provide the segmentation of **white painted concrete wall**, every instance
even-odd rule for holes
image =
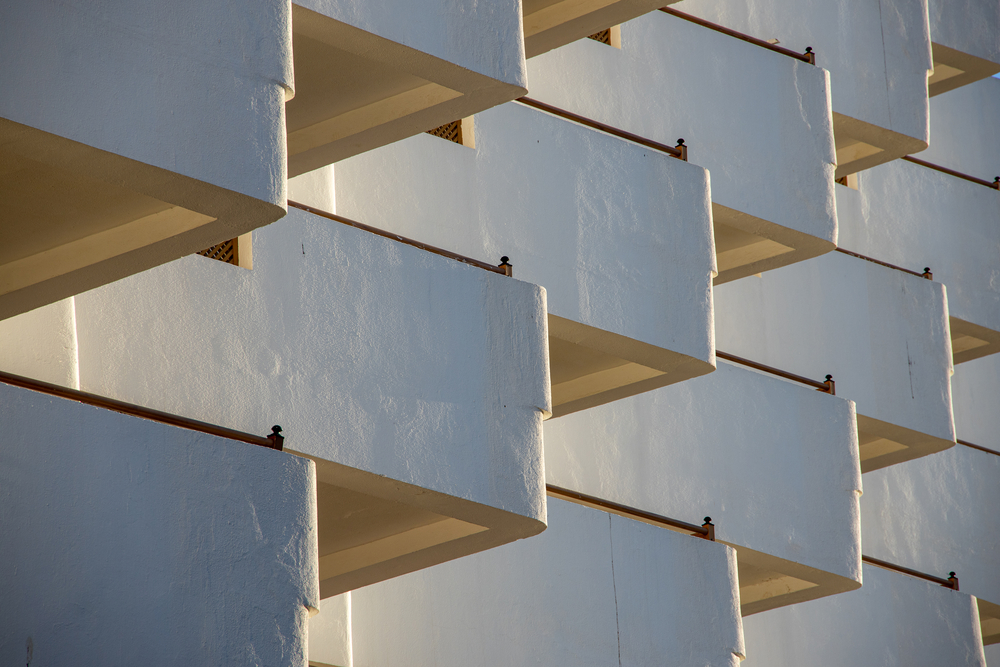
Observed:
[[[989,667],[995,667],[1000,665],[1000,644],[996,644],[984,647],[984,651]]]
[[[559,500],[550,499],[550,528],[538,536],[352,592],[354,665],[405,665],[442,667],[540,665],[574,665],[600,667],[615,664],[631,667],[660,664],[737,667],[743,651],[735,552],[729,547]]]
[[[28,3],[5,3],[0,13],[0,89],[22,92],[0,97],[0,117],[274,204],[283,204],[285,163],[284,102],[292,86],[290,4],[285,0],[234,3],[221,0],[187,0],[167,4],[126,2],[122,0],[44,0]]]
[[[1000,3],[978,0],[928,0],[930,32],[933,43],[938,44],[987,60],[1000,63]]]
[[[1000,456],[959,445],[949,451],[865,474],[865,494],[861,502],[864,554],[938,576],[947,577],[950,570],[957,573],[962,591],[1000,605],[1000,497]]]
[[[170,665],[249,664],[305,666],[306,616],[319,604],[314,465],[293,455],[160,424],[0,384],[0,414],[6,443],[0,454],[0,599],[0,663],[24,665],[27,638],[34,642],[32,665]]]
[[[355,0],[295,0],[295,4],[346,24],[484,75],[519,86],[526,86],[524,63],[524,46],[520,0],[492,0],[486,3],[473,0],[396,0],[389,2],[359,2]]]
[[[253,433],[268,433],[272,424],[282,424],[289,449],[544,521],[541,437],[542,412],[549,409],[544,289],[477,268],[293,209],[286,218],[254,233],[254,268],[251,272],[195,255],[76,297],[82,389]]]
[[[988,78],[932,98],[930,105],[930,118],[931,146],[918,158],[990,181],[1000,173],[1000,131],[996,119],[1000,113],[1000,79]]]
[[[927,143],[927,71],[932,68],[927,0],[800,0],[791,5],[784,0],[684,0],[674,8],[765,40],[778,39],[781,46],[801,53],[810,45],[817,54],[817,64],[831,72],[833,111]]]
[[[861,215],[845,215],[841,225],[841,246],[847,249],[919,272],[930,266],[935,280],[947,286],[949,315],[1000,332],[1000,210],[1000,193],[996,190],[918,165],[898,160],[868,170],[859,175],[859,191],[843,192],[840,198],[855,197],[860,200]]]
[[[343,594],[322,600],[320,604],[319,613],[310,618],[308,624],[308,657],[310,665],[318,665],[338,667],[353,667],[351,591]]]
[[[950,383],[952,365],[948,320],[948,301],[942,284],[839,253],[833,253],[805,262],[720,286],[716,290],[716,330],[719,350],[818,380],[832,373],[838,395],[856,401],[857,413],[946,441],[954,439]]]
[[[996,410],[997,398],[1000,394],[1000,355],[992,355],[957,365],[952,380],[953,403],[957,438],[1000,452],[1000,411]]]
[[[861,589],[801,605],[785,607],[749,617],[743,620],[748,654],[742,667],[760,667],[778,665],[808,665],[836,667],[863,665],[867,667],[938,667],[985,666],[975,598],[902,574],[864,565],[864,585]]]
[[[545,428],[546,479],[551,484],[696,524],[708,514],[716,525],[717,539],[851,579],[860,581],[860,535],[858,497],[862,491],[853,403],[809,388],[721,361],[715,373],[547,422]]]
[[[834,154],[828,72],[657,11],[622,25],[621,51],[586,39],[529,60],[529,96],[669,145],[684,137],[690,161],[711,171],[712,202],[833,243],[838,239],[833,190]]]
[[[72,297],[0,322],[0,370],[76,389],[79,385],[75,307]]]
[[[352,219],[496,264],[502,256],[509,256],[517,278],[545,286],[551,314],[711,363],[713,353],[711,272],[715,269],[707,171],[666,155],[513,102],[475,115],[476,149],[472,149],[428,135],[418,136],[336,164],[338,212]]]

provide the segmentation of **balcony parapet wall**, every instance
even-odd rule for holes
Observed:
[[[644,665],[669,663],[737,667],[743,654],[735,552],[729,547],[560,500],[550,499],[551,526],[537,537],[352,592],[352,644],[355,664],[399,664],[450,667],[526,664],[619,664]]]
[[[868,564],[864,568],[864,586],[858,591],[829,597],[809,604],[783,608],[744,619],[747,656],[741,667],[761,667],[767,665],[809,664],[824,667],[871,664],[875,655],[879,664],[915,667],[985,667],[975,597]]]
[[[825,70],[658,11],[621,25],[623,49],[612,49],[587,39],[530,60],[531,97],[671,146],[679,138],[686,140],[689,161],[710,170],[718,271],[716,284],[812,257],[833,250],[838,236],[833,192],[834,150],[830,111],[829,80]]]
[[[943,284],[840,253],[832,253],[801,264],[766,273],[762,277],[726,284],[716,289],[716,330],[719,349],[804,376],[818,378],[832,373],[838,395],[855,401],[857,408],[861,465],[864,472],[946,449],[954,445],[955,434],[950,385],[952,366],[947,301]]]
[[[930,32],[933,50],[934,72],[928,81],[929,95],[935,96],[988,77],[1000,71],[1000,4],[971,0],[928,0]],[[934,136],[932,110],[932,138]]]
[[[927,161],[990,181],[1000,174],[1000,129],[995,121],[1000,113],[1000,80],[988,78],[930,100],[930,118],[931,146],[917,157]]]
[[[927,0],[806,0],[790,4],[782,0],[759,0],[749,3],[744,0],[684,0],[674,8],[766,40],[778,40],[780,45],[798,51],[812,46],[819,65],[829,70],[832,79],[833,123],[836,137],[838,178],[925,149],[928,144],[927,76],[932,64]]]
[[[0,99],[0,159],[4,175],[0,195],[6,204],[0,220],[0,318],[9,317],[203,249],[273,221],[284,214],[285,102],[292,89],[289,5],[276,0],[236,4],[215,0],[155,5],[44,0],[30,3],[6,3],[0,13],[0,87],[13,92]],[[233,19],[253,12],[253,21]]]
[[[336,164],[337,210],[350,217],[474,257],[510,257],[517,277],[546,287],[554,414],[558,416],[712,371],[712,275],[714,263],[708,177],[705,170],[663,153],[516,103],[476,115],[474,149],[430,136],[416,137]]]
[[[320,528],[320,572],[323,597],[536,533],[544,528],[545,501],[541,462],[541,421],[550,411],[544,289],[294,209],[284,220],[255,233],[255,263],[251,272],[195,255],[76,298],[81,380],[83,390],[254,433],[266,433],[273,422],[283,425],[286,447],[317,462]]]
[[[715,538],[736,548],[739,561],[742,610],[744,615],[858,588],[860,584],[860,529],[857,504],[861,489],[854,407],[850,401],[721,361],[716,373],[548,422],[545,428],[546,476],[550,484],[677,519],[698,523],[707,514],[715,524]]]
[[[0,383],[0,414],[5,436],[0,468],[0,531],[21,538],[0,540],[0,594],[0,655],[24,661],[26,640],[32,641],[35,657],[57,664],[222,664],[242,655],[268,664],[306,667],[306,619],[319,606],[315,464],[301,457],[154,422]]]

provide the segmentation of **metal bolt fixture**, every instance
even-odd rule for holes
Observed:
[[[817,391],[828,393],[832,395],[836,395],[835,388],[836,384],[831,374],[827,374],[823,383],[825,386],[825,388],[817,388]]]
[[[950,586],[951,590],[959,591],[959,581],[954,571],[949,573],[948,581]]]
[[[497,267],[503,268],[506,276],[512,277],[513,273],[513,268],[509,261],[509,256],[501,256],[501,262]]]
[[[993,182],[992,187],[996,189],[1000,190],[1000,176],[996,176]]]
[[[702,535],[703,538],[712,541],[716,541],[715,534],[715,526],[712,522],[710,517],[706,516],[702,525],[707,531],[706,535]]]
[[[811,46],[805,48],[805,53],[808,57],[808,62],[813,65],[816,65],[816,55]]]
[[[272,427],[272,433],[265,437],[272,442],[271,448],[282,452],[284,438],[281,434],[283,428],[277,424]]]
[[[685,140],[682,138],[678,138],[676,147],[680,152],[679,159],[684,161],[688,161],[688,148],[685,144]]]
[[[925,267],[923,272],[922,277],[929,280],[933,280],[933,274],[930,269],[929,267]]]

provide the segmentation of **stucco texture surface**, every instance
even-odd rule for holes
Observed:
[[[6,437],[0,455],[0,558],[0,663],[24,665],[27,638],[34,644],[32,665],[283,665],[305,667],[306,618],[319,601],[316,543],[315,473],[313,463],[293,455],[169,426],[0,384],[0,413]]]
[[[798,0],[792,12],[784,0],[683,0],[675,8],[765,40],[778,39],[781,46],[800,52],[810,45],[817,54],[817,64],[831,73],[833,111],[861,121],[927,142],[928,133],[927,72],[932,66],[927,0]]]
[[[708,180],[705,170],[643,147],[512,102],[475,116],[476,150],[427,135],[414,137],[336,164],[337,212],[350,218],[493,263],[508,255],[517,277],[546,287],[548,313],[709,362],[712,352],[712,272],[715,267]]]
[[[1000,173],[1000,126],[994,121],[1000,114],[1000,80],[991,77],[932,98],[930,102],[930,126],[931,138],[930,147],[917,157],[921,159],[990,181]]]
[[[254,268],[251,272],[202,257],[192,256],[76,297],[82,389],[257,434],[269,433],[272,423],[284,427],[288,449],[533,518],[544,518],[541,451],[541,421],[549,403],[544,289],[299,211],[294,209],[286,218],[254,233]]]
[[[79,388],[75,307],[73,298],[68,298],[0,322],[0,370],[72,388]]]
[[[1000,410],[996,409],[996,397],[1000,395],[1000,355],[991,355],[980,359],[976,359],[956,366],[952,381],[953,402],[957,437],[966,441],[1000,452]]]
[[[981,0],[928,0],[930,32],[933,43],[942,45],[996,63],[1000,63],[1000,4]],[[933,113],[934,104],[932,101],[932,137],[933,135]],[[986,129],[990,124],[981,125],[979,129]]]
[[[522,87],[526,85],[524,63],[524,45],[520,0],[394,0],[387,2],[357,2],[353,0],[296,0],[295,4],[354,27],[498,80]]]
[[[716,288],[716,314],[718,349],[817,380],[831,373],[836,381],[837,395],[856,401],[857,413],[943,440],[954,440],[950,379],[952,367],[947,302],[943,285],[838,253],[831,253],[806,262],[768,272],[759,278],[746,278]]]
[[[858,500],[861,484],[853,403],[721,361],[715,373],[547,422],[545,428],[546,476],[552,484],[695,524],[708,514],[716,525],[717,539],[856,580],[860,579],[860,534]]]
[[[949,450],[865,474],[865,494],[861,501],[863,541],[867,555],[942,577],[955,570],[959,577],[961,590],[1000,606],[1000,456],[959,445]]]
[[[814,665],[818,667],[842,667],[846,665],[862,665],[869,667],[985,667],[975,598],[900,573],[864,565],[864,586],[857,590],[748,617],[743,621],[748,655],[741,667],[761,667],[773,665]]]
[[[861,217],[845,216],[841,225],[841,245],[847,249],[919,272],[930,266],[935,280],[947,286],[949,315],[1000,332],[1000,193],[996,190],[915,164],[897,160],[868,170],[859,175]]]
[[[352,592],[354,666],[397,664],[434,667],[549,665],[605,666],[615,664],[632,667],[656,664],[736,667],[743,652],[735,553],[731,548],[559,500],[549,499],[550,527],[541,535]]]
[[[290,3],[280,0],[249,3],[236,0],[189,0],[167,3],[137,3],[115,0],[58,2],[47,0],[29,3],[5,3],[0,16],[0,89],[31,92],[0,97],[1,117],[131,159],[276,204],[283,203],[285,162],[284,106],[286,90],[292,87]]]
[[[681,137],[689,147],[688,160],[711,171],[712,202],[835,244],[837,231],[833,191],[834,147],[830,108],[829,76],[823,69],[777,54],[657,11],[621,25],[622,49],[613,49],[586,39],[529,60],[529,96],[671,146]]]

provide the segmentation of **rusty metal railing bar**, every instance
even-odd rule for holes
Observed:
[[[290,200],[287,200],[287,205],[349,226],[435,254],[502,275],[512,276],[512,271],[507,257],[502,257],[500,265],[494,265],[421,242],[390,232],[358,222],[342,216],[325,211]]]
[[[1000,176],[997,176],[993,182],[966,174],[907,155],[902,157],[903,160],[931,169],[956,177],[988,187],[993,189],[1000,190]]]
[[[998,456],[1000,456],[1000,452],[962,440],[960,439],[956,439],[956,443],[961,445],[981,451]]]
[[[669,7],[661,7],[660,11],[676,17],[755,45],[810,64],[815,65],[815,54],[811,47],[807,47],[805,53],[801,54],[797,52],[734,30],[726,27],[677,10]]]
[[[924,273],[920,273],[907,269],[879,260],[857,253],[841,248],[835,248],[835,251],[860,259],[912,275],[929,279],[933,279],[933,275],[927,267]]]
[[[612,135],[667,154],[687,162],[687,148],[683,139],[679,139],[676,147],[669,146],[638,135],[543,102],[527,97],[522,97],[514,100],[523,104]]]
[[[284,438],[280,435],[281,426],[273,426],[271,436],[263,437],[149,408],[38,380],[0,371],[0,382],[54,396],[83,403],[97,407],[170,425],[273,449],[281,450]]]
[[[826,382],[821,382],[741,357],[724,352],[717,349],[716,352],[717,357],[787,379],[801,383],[815,388],[819,391],[835,395],[835,382],[831,375],[826,375]]]
[[[620,514],[663,525],[683,530],[690,531],[697,536],[715,541],[715,527],[709,517],[705,517],[705,524],[701,525],[694,524],[660,515],[633,507],[560,487],[550,484],[546,484],[546,490],[549,495],[595,506]]]
[[[943,578],[928,574],[902,566],[868,556],[862,555],[862,561],[876,566],[906,574],[914,577],[923,579],[957,591],[959,590],[959,582],[955,572],[950,572],[948,578]]]

